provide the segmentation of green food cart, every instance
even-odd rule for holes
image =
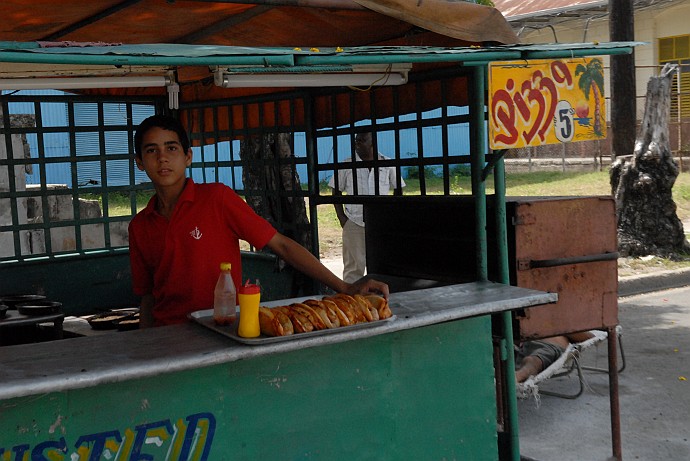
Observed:
[[[520,459],[514,380],[502,378],[513,374],[511,311],[555,302],[558,295],[508,285],[503,161],[500,153],[489,151],[486,141],[487,65],[492,62],[631,53],[633,43],[526,45],[450,48],[414,47],[367,47],[305,51],[289,48],[255,49],[227,47],[131,45],[115,49],[38,48],[36,44],[1,43],[0,62],[108,66],[152,66],[183,67],[251,66],[248,72],[263,75],[260,69],[278,66],[298,74],[363,65],[408,66],[399,92],[385,93],[330,92],[320,87],[219,101],[175,101],[173,81],[162,80],[172,96],[169,101],[158,97],[157,110],[179,105],[173,112],[189,123],[195,145],[204,144],[215,132],[217,140],[282,129],[305,132],[309,186],[307,193],[314,223],[316,206],[341,200],[318,191],[319,171],[333,169],[338,159],[324,166],[316,154],[318,137],[353,134],[338,125],[345,119],[392,117],[378,127],[419,125],[425,117],[410,121],[399,117],[411,108],[418,113],[437,102],[466,104],[470,113],[455,118],[470,126],[470,152],[458,160],[470,165],[474,205],[476,277],[470,281],[392,293],[389,300],[394,318],[362,328],[253,344],[239,343],[196,322],[184,325],[0,347],[0,428],[0,460],[47,459],[192,460],[249,459]],[[5,258],[0,286],[3,292],[38,291],[73,302],[66,315],[84,315],[87,303],[113,308],[129,302],[126,248],[109,251],[76,251],[76,257]],[[2,199],[49,196],[44,178],[39,192],[2,191]],[[496,184],[491,216],[487,216],[485,180],[491,172]],[[247,265],[262,271],[276,263],[273,259],[261,266],[264,256],[247,256]],[[275,289],[267,305],[282,304],[295,293]],[[30,162],[9,155],[2,163],[10,170]],[[15,247],[20,248],[19,231],[32,228],[30,224],[13,224]],[[489,253],[494,254],[498,275],[489,280]],[[225,111],[227,126],[218,126],[210,115]],[[69,223],[78,228],[99,220],[79,220],[79,212]],[[494,248],[488,249],[487,221],[492,222]],[[425,165],[397,156],[397,166]],[[449,177],[448,165],[459,159],[442,159],[445,182]],[[318,288],[302,288],[301,296],[318,296]],[[507,403],[507,413],[496,422],[502,399]],[[507,394],[497,396],[497,375]],[[7,140],[14,128],[2,130]],[[215,74],[222,86],[225,73]],[[270,273],[261,282],[270,286]]]

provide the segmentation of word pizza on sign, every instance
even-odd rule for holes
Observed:
[[[582,58],[563,60],[540,60],[493,63],[489,66],[489,125],[490,145],[492,149],[514,148],[580,141],[602,139],[606,137],[604,89],[604,66],[600,58]]]

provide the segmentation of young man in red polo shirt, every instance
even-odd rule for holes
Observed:
[[[232,262],[232,273],[235,285],[240,287],[242,275],[239,240],[245,240],[258,249],[267,247],[296,269],[336,291],[352,294],[378,293],[388,297],[388,285],[374,280],[361,280],[351,284],[346,283],[321,264],[319,260],[298,243],[276,231],[268,222],[256,214],[232,189],[220,183],[196,184],[186,176],[186,169],[192,162],[192,153],[186,131],[175,118],[157,115],[145,119],[138,128],[134,138],[137,167],[146,173],[153,183],[156,193],[145,208],[132,219],[129,228],[130,257],[134,292],[141,297],[140,324],[142,328],[186,322],[188,313],[198,310],[211,308],[213,304],[213,292],[221,261]]]

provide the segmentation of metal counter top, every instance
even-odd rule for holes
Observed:
[[[258,346],[250,346],[239,343],[193,323],[93,337],[75,338],[51,342],[0,347],[0,372],[3,384],[0,388],[0,400],[95,386],[103,383],[123,381],[241,360],[327,344],[332,344],[466,318],[556,302],[557,294],[549,293],[489,282],[474,282],[391,294],[389,304],[397,319],[375,327],[302,339],[296,336],[294,340]],[[266,306],[288,304],[291,300],[265,302]]]

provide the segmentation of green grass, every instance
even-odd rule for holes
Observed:
[[[127,192],[113,192],[108,195],[109,212],[109,216],[124,216],[131,215],[131,203],[130,194]],[[136,212],[141,211],[146,205],[153,194],[153,191],[141,191],[136,193]],[[82,198],[89,200],[97,200],[103,208],[103,201],[101,195],[91,194],[83,194]]]
[[[601,172],[575,173],[552,172],[510,173],[506,174],[506,196],[576,196],[611,195],[608,171]],[[318,219],[320,246],[323,253],[340,246],[340,227],[333,206],[329,204],[318,206]],[[673,194],[678,216],[683,221],[690,221],[690,173],[680,173],[673,188]],[[129,194],[111,193],[109,196],[110,216],[122,216],[130,214],[131,207]],[[451,194],[471,194],[471,178],[461,173],[450,178]],[[438,177],[427,177],[426,182],[427,194],[443,194],[443,180]],[[407,195],[418,195],[420,191],[419,179],[406,179],[407,186],[403,192]],[[147,204],[152,192],[137,192],[136,207],[139,211]],[[494,193],[493,179],[490,175],[486,182],[487,195]],[[329,194],[330,190],[325,183],[320,184],[322,194]],[[647,264],[664,265],[664,261],[657,260]],[[687,233],[690,229],[685,229]]]
[[[566,196],[611,195],[608,172],[602,172],[576,173],[548,172],[510,173],[506,174],[506,196]],[[673,189],[674,200],[678,208],[678,215],[681,220],[690,219],[690,173],[681,173],[678,177]],[[120,216],[129,214],[131,207],[129,193],[111,193],[108,198],[110,206],[109,211],[111,216]],[[451,194],[471,194],[471,178],[465,175],[458,175],[450,178]],[[443,194],[443,180],[438,177],[426,178],[426,189],[428,194]],[[419,179],[408,179],[404,191],[405,195],[418,195],[420,191]],[[137,193],[136,203],[137,211],[143,209],[152,195],[150,191]],[[323,210],[323,224],[330,223],[338,225],[334,212],[327,212],[334,208],[330,205]],[[493,176],[488,176],[486,183],[486,193],[490,194],[494,193]],[[326,184],[321,184],[321,192],[325,194],[331,193]],[[100,200],[100,196],[83,197]]]
[[[620,276],[636,275],[636,274],[654,271],[662,271],[678,269],[682,269],[690,267],[690,260],[685,259],[679,260],[672,260],[653,256],[648,257],[636,258],[625,258],[619,259],[618,268],[618,272]]]
[[[600,172],[573,173],[553,172],[509,173],[506,176],[506,195],[511,196],[578,196],[611,195],[608,170]],[[673,188],[673,197],[678,208],[677,212],[680,219],[685,221],[690,219],[690,173],[680,173]],[[456,194],[471,194],[471,179],[466,176],[457,176],[450,179],[451,193]],[[443,189],[443,183],[441,178],[426,178],[426,188],[429,194],[441,194]],[[408,179],[405,194],[419,194],[420,190],[418,179]],[[486,194],[494,193],[493,176],[488,176],[486,183]]]
[[[588,195],[610,195],[611,191],[608,172],[572,173],[548,172],[541,172],[537,173],[515,173],[506,175],[506,194],[516,196],[522,195],[531,196],[556,196],[573,195],[577,196]]]
[[[510,173],[506,175],[506,194],[512,196],[552,196],[575,195],[610,195],[608,172],[576,173],[548,172],[534,172],[532,173]],[[471,181],[470,177],[462,175],[451,177],[450,182],[450,189],[452,194],[471,194]],[[443,190],[443,180],[437,177],[425,178],[427,194],[440,194]],[[405,194],[415,195],[420,193],[419,179],[408,179]],[[494,193],[494,180],[491,174],[485,183],[487,195]],[[690,186],[690,178],[686,183]]]
[[[573,173],[554,172],[506,173],[506,196],[588,196],[611,195],[608,170],[600,172]],[[321,205],[319,209],[319,233],[322,253],[327,253],[332,247],[336,247],[340,244],[336,237],[341,231],[332,205]],[[690,221],[690,173],[680,173],[673,188],[673,195],[677,208],[677,216],[684,222]],[[631,275],[647,269],[671,269],[688,266],[688,261],[676,262],[658,258],[646,260],[627,260],[622,263],[625,267],[620,268],[621,275]],[[464,175],[458,175],[450,179],[451,194],[471,194],[471,179]],[[427,194],[441,194],[443,190],[443,180],[437,177],[425,178]],[[420,194],[419,179],[408,179],[405,194],[415,195]],[[486,183],[487,194],[494,194],[493,177],[488,177]],[[690,230],[690,226],[686,226],[686,236]],[[322,193],[328,193],[327,189],[322,189]]]
[[[511,173],[506,174],[506,196],[577,196],[610,195],[609,175],[607,171],[600,172],[576,173],[551,172]],[[322,257],[337,254],[341,246],[341,229],[332,204],[318,205],[319,244]],[[690,261],[672,261],[661,258],[620,258],[618,266],[620,276],[634,275],[655,270],[669,270],[690,266]],[[678,216],[684,222],[690,221],[690,173],[680,173],[673,188],[673,194]],[[131,214],[131,201],[129,193],[111,193],[108,197],[110,216],[126,216]],[[465,174],[457,174],[450,178],[451,194],[471,194],[471,178]],[[428,194],[443,194],[442,178],[431,176],[425,179],[426,190]],[[136,193],[136,208],[138,212],[145,207],[153,192],[145,191]],[[406,180],[407,186],[404,191],[406,195],[418,195],[420,191],[419,179],[410,178]],[[486,182],[486,194],[494,194],[493,179],[490,175]],[[322,194],[329,194],[330,190],[325,183],[320,184]],[[83,197],[100,201],[100,196]],[[686,226],[686,233],[690,230],[690,226]]]

